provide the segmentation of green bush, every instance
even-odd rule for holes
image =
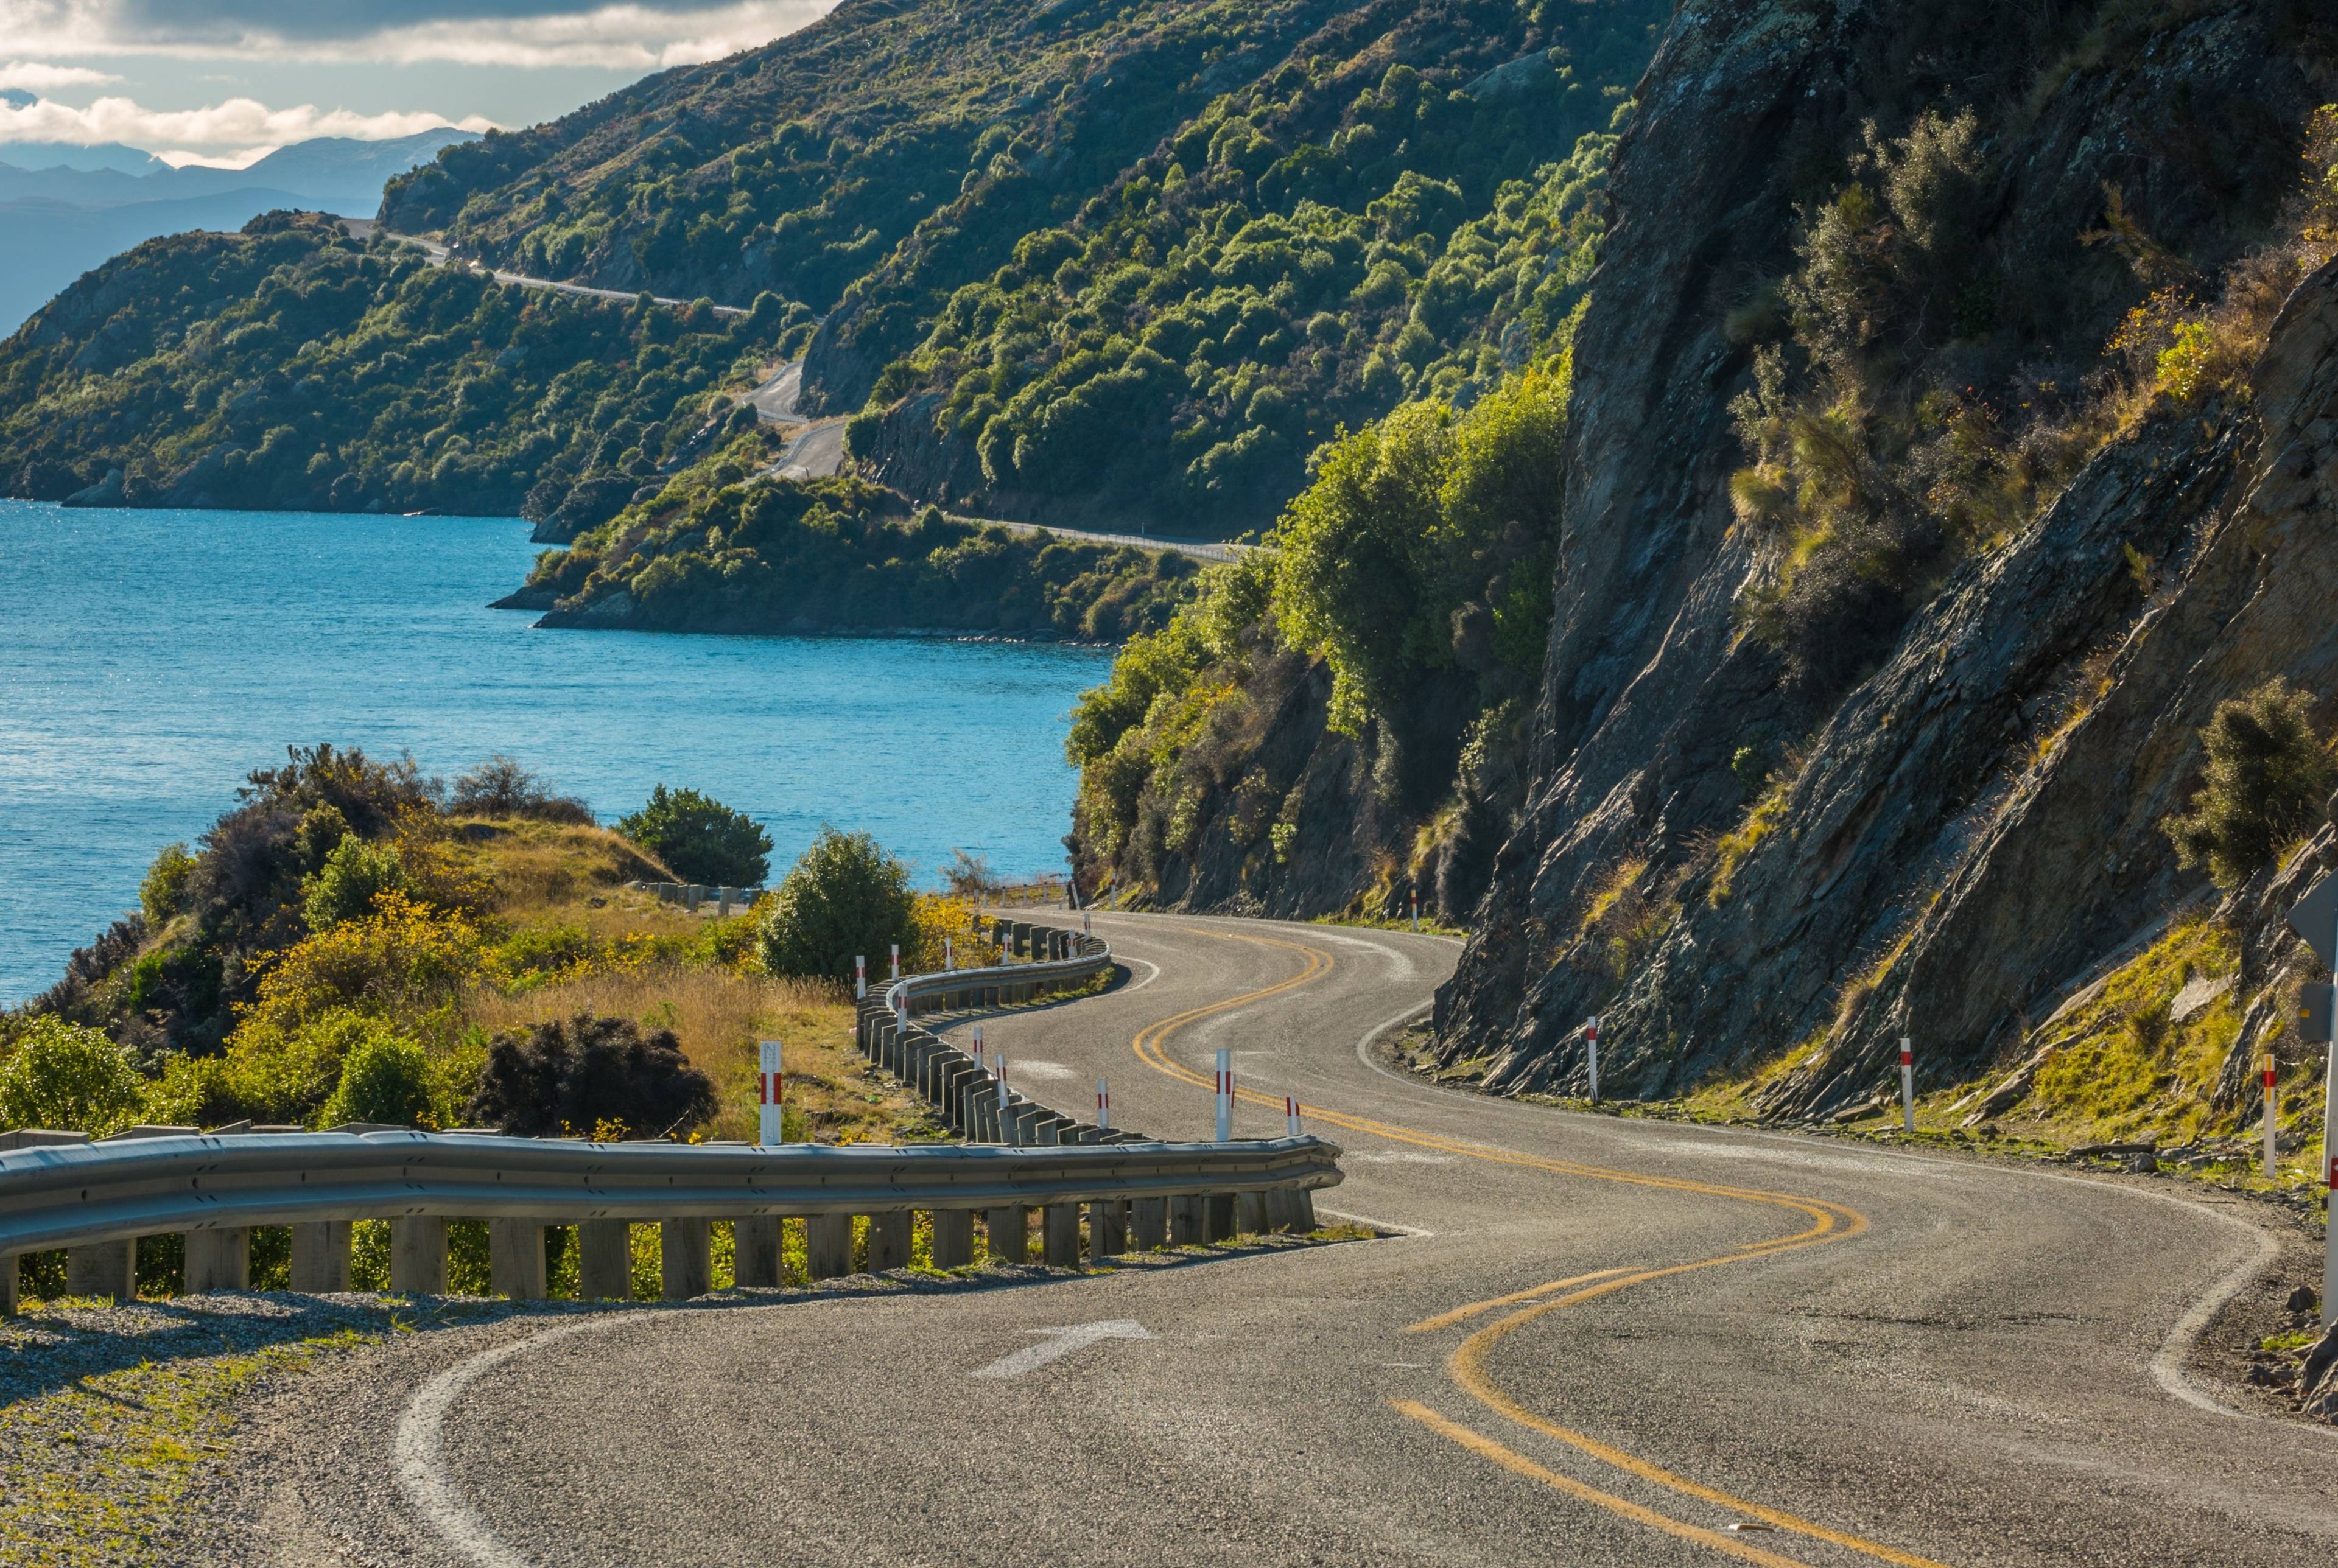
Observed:
[[[38,1127],[84,1131],[100,1137],[137,1122],[146,1085],[125,1050],[100,1031],[66,1023],[52,1014],[34,1017],[17,1033],[0,1065],[0,1129]]]
[[[311,931],[325,931],[345,920],[361,916],[371,911],[376,897],[386,890],[408,891],[408,884],[396,850],[389,845],[369,843],[352,833],[346,833],[325,857],[322,866],[303,882],[303,910]]]
[[[751,818],[693,789],[670,790],[661,782],[640,811],[619,821],[618,831],[659,858],[685,881],[710,885],[760,886],[767,876],[771,841],[767,831]]]
[[[846,979],[853,975],[856,956],[879,962],[893,944],[911,941],[914,898],[906,865],[888,855],[869,833],[847,834],[825,826],[773,894],[758,936],[763,965],[775,975]]]
[[[632,1019],[579,1014],[564,1024],[559,1019],[537,1024],[526,1035],[506,1034],[491,1044],[467,1113],[472,1122],[515,1135],[539,1137],[574,1135],[650,1138],[683,1135],[711,1120],[718,1105],[711,1080],[689,1063],[671,1029],[646,1034]]]
[[[158,855],[139,887],[141,908],[149,929],[157,933],[185,906],[189,884],[197,863],[183,842],[166,846]]]
[[[342,1063],[339,1084],[324,1106],[319,1119],[326,1127],[354,1122],[405,1126],[421,1125],[431,1107],[429,1063],[421,1046],[408,1037],[387,1030],[366,1034],[355,1043]]]
[[[2284,848],[2311,830],[2338,773],[2312,719],[2312,698],[2275,677],[2242,697],[2221,703],[2200,736],[2206,756],[2202,786],[2191,798],[2188,811],[2169,818],[2163,826],[2175,843],[2180,863],[2188,867],[2205,864],[2216,886],[2228,891],[2273,861]]]

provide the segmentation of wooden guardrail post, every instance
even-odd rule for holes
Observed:
[[[1174,1195],[1167,1200],[1170,1229],[1170,1241],[1173,1246],[1182,1247],[1199,1244],[1203,1239],[1203,1200],[1199,1195]]]
[[[711,1220],[702,1217],[676,1217],[661,1220],[661,1265],[663,1298],[671,1301],[691,1300],[712,1290]]]
[[[1165,1245],[1168,1239],[1168,1200],[1159,1198],[1132,1200],[1129,1204],[1129,1239],[1132,1249],[1137,1250],[1156,1250]]]
[[[226,1228],[188,1231],[183,1234],[183,1289],[190,1295],[250,1289],[250,1230],[244,1228]]]
[[[742,1288],[777,1288],[781,1284],[782,1220],[774,1215],[742,1218],[734,1222],[734,1285]]]
[[[1120,1200],[1096,1200],[1087,1204],[1090,1260],[1102,1260],[1127,1250],[1127,1203]]]
[[[492,1292],[516,1301],[543,1300],[548,1297],[544,1223],[524,1220],[496,1219],[488,1221],[490,1277]]]
[[[1044,1211],[1044,1259],[1048,1267],[1078,1268],[1081,1261],[1080,1235],[1081,1205],[1076,1202],[1047,1204]]]
[[[1028,1210],[1018,1205],[985,1210],[985,1220],[988,1239],[989,1255],[992,1261],[1019,1264],[1028,1261]]]
[[[290,1226],[290,1289],[296,1292],[312,1294],[341,1293],[349,1290],[352,1231],[349,1220],[325,1220],[299,1223]]]
[[[1204,1199],[1204,1238],[1207,1242],[1214,1243],[1228,1240],[1234,1234],[1234,1200],[1233,1194],[1211,1194]]]
[[[437,1295],[446,1292],[447,1240],[447,1219],[441,1215],[398,1217],[391,1220],[391,1289],[396,1293]]]
[[[867,1234],[867,1269],[871,1273],[909,1267],[912,1255],[913,1216],[909,1210],[887,1210],[869,1215]]]
[[[20,1298],[21,1265],[18,1256],[0,1253],[0,1316],[9,1316],[17,1313]]]
[[[1266,1208],[1266,1192],[1252,1191],[1237,1194],[1235,1198],[1233,1228],[1235,1234],[1264,1234],[1269,1229]]]
[[[852,1272],[852,1217],[849,1214],[813,1215],[806,1220],[807,1250],[807,1272],[810,1280],[818,1280],[846,1276]]]
[[[576,1225],[579,1257],[579,1295],[585,1299],[630,1299],[633,1294],[630,1221],[624,1220],[583,1220]]]
[[[1311,1189],[1293,1187],[1288,1190],[1291,1211],[1285,1229],[1289,1231],[1301,1234],[1311,1233],[1318,1228]]]
[[[933,1268],[942,1269],[968,1267],[973,1261],[973,1210],[960,1209],[931,1210],[930,1256]]]
[[[103,1297],[121,1301],[135,1299],[135,1240],[126,1239],[67,1249],[67,1294],[75,1297]]]

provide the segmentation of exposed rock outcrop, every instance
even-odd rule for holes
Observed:
[[[1505,846],[1461,970],[1439,998],[1438,1028],[1446,1058],[1496,1054],[1495,1087],[1539,1088],[1579,1082],[1581,1018],[1602,1014],[1603,1079],[1626,1093],[1670,1093],[1753,1060],[1798,1053],[1763,1091],[1777,1114],[1810,1114],[1872,1095],[1891,1073],[1904,1032],[1924,1040],[1928,1072],[1951,1083],[1980,1072],[2107,956],[2196,890],[2157,825],[2184,799],[2216,701],[2278,673],[2327,691],[2338,650],[2329,607],[2337,566],[2318,534],[2338,500],[2338,278],[2327,267],[2304,283],[2275,324],[2247,394],[2166,408],[2111,441],[2014,537],[1955,566],[1900,631],[1881,662],[1838,694],[1791,672],[1741,629],[1740,597],[1773,568],[1732,514],[1728,479],[1746,460],[1727,407],[1749,381],[1745,352],[1724,324],[1743,279],[1784,270],[1797,199],[1796,154],[1847,115],[1888,113],[1910,93],[1906,62],[1929,58],[1941,75],[2017,67],[1984,36],[1954,37],[1960,7],[1714,5],[1682,13],[1640,92],[1641,108],[1611,177],[1617,220],[1576,348],[1572,475],[1527,823]],[[1986,223],[2006,277],[2033,281],[2025,310],[2079,311],[2082,232],[2095,230],[2107,185],[2150,215],[2157,243],[2213,252],[2242,193],[2285,173],[2266,142],[2219,137],[2212,118],[2245,104],[2299,125],[2329,86],[2276,6],[2228,5],[2165,28],[2124,69],[2076,73],[1994,151]],[[1653,910],[1622,948],[1586,938],[1594,908],[1624,873]],[[1748,751],[1804,758],[1756,812],[1734,766]],[[2259,151],[2206,177],[2195,156],[2220,144]],[[2186,158],[2154,155],[2177,123],[2198,137]]]

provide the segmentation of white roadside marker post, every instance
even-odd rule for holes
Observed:
[[[2325,1330],[2338,1324],[2338,874],[2331,874],[2319,880],[2287,914],[2287,922],[2333,975],[2331,983],[2310,985],[2301,1001],[2305,1037],[2327,1044],[2322,1178],[2325,1188],[2325,1254],[2321,1317]]]
[[[1015,1141],[1013,1125],[1009,1115],[1010,1104],[1010,1093],[1007,1078],[1007,1060],[1003,1053],[996,1058],[997,1102],[999,1139],[1002,1143],[1013,1144]]]
[[[1588,1095],[1590,1103],[1596,1106],[1599,1103],[1598,1016],[1595,1014],[1587,1018],[1585,1025]]]
[[[776,1041],[763,1041],[760,1043],[761,1097],[758,1143],[762,1146],[774,1146],[783,1142],[783,1098],[782,1043]]]
[[[2265,1053],[2262,1072],[2264,1100],[2263,1122],[2263,1160],[2264,1178],[2269,1181],[2275,1177],[2277,1161],[2276,1097],[2276,1061],[2272,1050]]]
[[[865,999],[867,991],[865,956],[856,956],[856,999]]]
[[[1219,1048],[1215,1054],[1216,1074],[1216,1141],[1221,1143],[1232,1142],[1233,1093],[1233,1073],[1230,1048]]]
[[[890,979],[897,982],[900,977],[900,967],[899,945],[894,942],[890,948]]]
[[[945,940],[945,971],[954,972],[956,967],[954,955],[953,938],[946,934]]]
[[[1286,1094],[1286,1136],[1294,1139],[1302,1136],[1301,1121],[1299,1104],[1294,1096]]]
[[[1096,1125],[1100,1131],[1111,1131],[1109,1099],[1107,1081],[1100,1077],[1096,1082]]]
[[[1415,933],[1419,932],[1418,893],[1410,893],[1409,897],[1410,928]]]
[[[975,1065],[978,1070],[983,1066],[984,1044],[982,1027],[981,1024],[975,1024],[972,1030],[972,1048],[971,1054]]]
[[[1911,1134],[1916,1131],[1912,1088],[1912,1052],[1911,1037],[1902,1036],[1901,1042],[1901,1081],[1904,1131]]]

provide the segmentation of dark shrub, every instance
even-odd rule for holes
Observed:
[[[642,810],[619,821],[618,831],[663,861],[678,877],[695,884],[760,887],[768,872],[771,839],[762,827],[749,817],[693,789],[670,790],[661,782]]]
[[[519,1136],[592,1135],[605,1124],[616,1124],[626,1137],[649,1138],[683,1134],[709,1122],[717,1108],[713,1086],[706,1075],[690,1065],[671,1029],[645,1034],[632,1019],[581,1014],[564,1024],[556,1020],[536,1025],[526,1035],[502,1035],[493,1044],[467,1113],[473,1123]]]
[[[489,757],[455,780],[447,804],[449,813],[504,818],[524,817],[579,825],[592,825],[594,819],[587,805],[579,799],[555,795],[548,781],[522,766],[516,759],[498,753]]]

